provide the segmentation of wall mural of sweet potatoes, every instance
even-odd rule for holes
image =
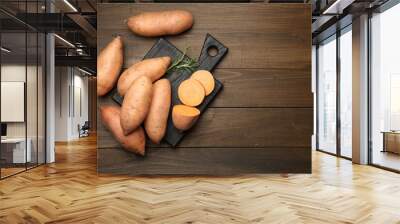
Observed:
[[[98,4],[98,69],[97,82],[98,104],[98,172],[135,175],[150,174],[208,174],[215,175],[276,172],[310,172],[311,160],[310,150],[312,127],[311,62],[310,13],[309,5],[303,4],[285,5],[277,4],[223,4],[179,3],[175,4],[137,3],[120,4]]]

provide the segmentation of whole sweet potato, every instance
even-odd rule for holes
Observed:
[[[191,28],[193,24],[193,17],[191,13],[185,10],[172,10],[168,11],[146,12],[130,17],[127,24],[131,31],[138,35],[147,37],[151,37],[167,35],[174,35],[179,34]]]
[[[144,124],[145,129],[148,136],[153,143],[159,144],[161,140],[164,136],[166,131],[167,123],[171,101],[171,85],[169,79],[160,79],[154,83],[153,88],[153,92],[151,104],[150,109]]]
[[[120,124],[120,108],[116,106],[100,106],[101,119],[106,128],[112,133],[114,137],[122,146],[125,150],[133,152],[140,155],[145,155],[145,135],[142,127],[139,127],[128,135],[124,135],[122,128]]]
[[[151,103],[152,97],[152,83],[150,79],[146,76],[141,76],[133,82],[132,86],[128,90],[124,98],[121,109],[121,126],[125,135],[129,134],[139,127],[146,117],[149,111]]]
[[[102,96],[106,94],[113,88],[116,83],[118,79],[119,75],[123,62],[123,44],[122,40],[120,36],[113,39],[104,49],[102,49],[97,58],[97,95]]]
[[[149,77],[152,82],[154,82],[163,76],[168,68],[171,62],[171,58],[167,56],[163,57],[153,58],[143,60],[131,66],[123,72],[118,81],[118,91],[121,96],[124,96],[134,81],[139,77],[143,75]]]

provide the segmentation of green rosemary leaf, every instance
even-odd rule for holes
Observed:
[[[186,48],[182,55],[176,60],[175,60],[167,70],[167,72],[180,70],[185,69],[183,70],[193,71],[198,67],[198,63],[194,60],[188,57],[184,57],[186,56],[186,53],[189,48],[190,47]]]

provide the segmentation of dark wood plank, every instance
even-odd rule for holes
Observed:
[[[311,89],[311,76],[309,72],[302,70],[278,69],[216,69],[213,74],[219,80],[223,83],[224,88],[217,98],[213,102],[209,107],[308,107],[313,108],[313,99]]]
[[[185,137],[177,147],[275,147],[279,146],[284,147],[311,147],[312,121],[312,108],[210,108],[201,116],[196,125]],[[98,148],[118,147],[118,144],[102,126],[98,132]],[[154,147],[167,147],[167,145],[156,146],[152,145]]]
[[[311,173],[311,148],[261,148],[256,150],[245,148],[179,148],[175,149],[159,148],[154,148],[148,151],[145,157],[139,157],[117,148],[105,148],[98,150],[99,154],[98,159],[98,172],[131,175],[168,175],[172,174],[185,175],[189,174],[194,175],[234,175],[246,173]]]
[[[191,30],[181,35],[167,38],[176,46],[181,49],[191,47],[190,56],[195,58],[199,55],[206,33],[210,33],[220,41],[230,48],[230,52],[218,68],[291,68],[303,69],[311,71],[311,40],[310,29],[311,23],[305,18],[311,18],[311,10],[309,4],[208,4],[181,4],[127,4],[99,5],[99,15],[98,34],[109,38],[100,38],[98,45],[101,49],[109,41],[112,35],[121,34],[126,42],[125,65],[129,65],[142,59],[143,56],[154,43],[155,38],[145,38],[134,35],[126,28],[125,20],[130,16],[145,11],[180,8],[189,10],[194,14],[195,24]]]

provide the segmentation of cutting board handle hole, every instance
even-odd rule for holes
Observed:
[[[209,56],[213,57],[218,55],[219,51],[217,47],[215,46],[210,46],[207,48],[207,52]]]

